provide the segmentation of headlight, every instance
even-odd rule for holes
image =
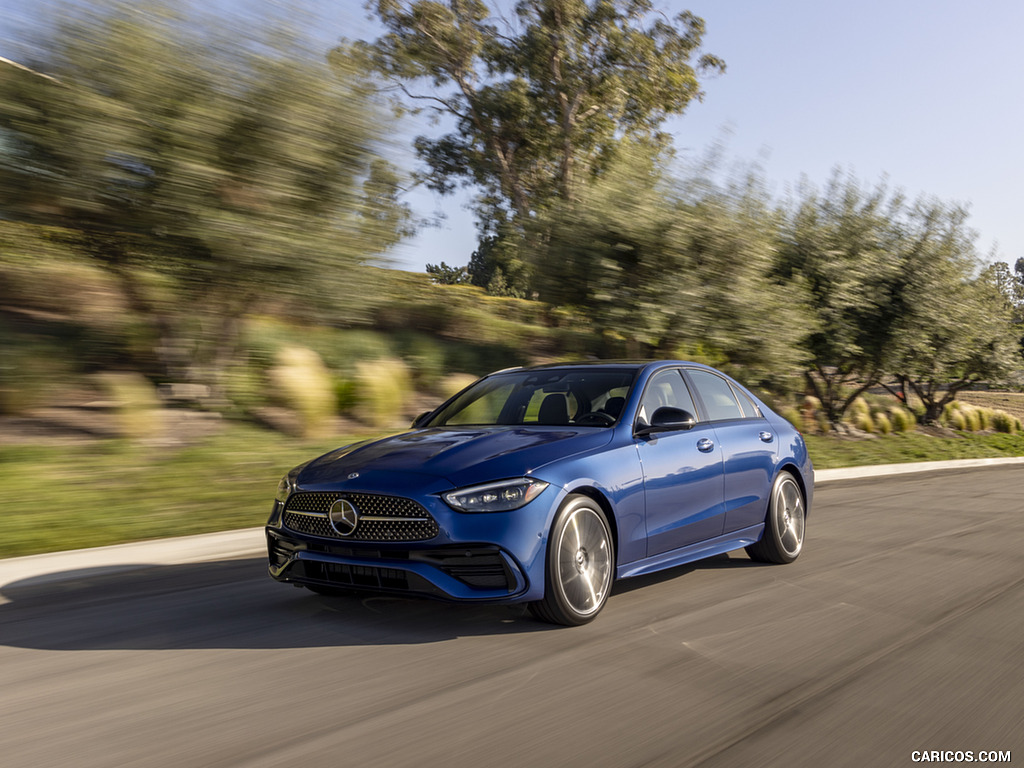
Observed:
[[[285,503],[295,488],[290,474],[283,477],[279,483],[275,498],[277,502]]]
[[[278,485],[275,497],[275,500],[283,505],[291,495],[297,491],[297,478],[301,472],[312,460],[303,463],[291,469],[281,480]]]
[[[520,478],[459,489],[442,494],[444,501],[456,510],[464,512],[497,512],[518,509],[536,498],[549,484],[532,478]]]

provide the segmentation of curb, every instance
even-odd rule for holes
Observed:
[[[966,469],[1017,464],[1024,464],[1024,457],[1007,457],[1005,458],[989,458],[907,463],[882,465],[871,465],[859,467],[819,470],[815,471],[815,486],[831,482],[917,473]]]
[[[157,566],[176,565],[257,556],[266,553],[262,526],[238,530],[153,540],[4,559],[0,559],[0,590],[14,583],[24,586],[34,586],[117,572],[137,570]],[[815,486],[842,481],[893,476],[905,474],[957,470],[1017,464],[1024,465],[1024,457],[1009,457],[882,465],[820,470],[815,473]]]

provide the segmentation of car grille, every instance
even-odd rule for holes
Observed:
[[[425,508],[411,499],[384,495],[335,492],[299,492],[289,497],[284,513],[284,525],[291,530],[320,537],[353,541],[405,542],[430,540],[439,534],[438,524]],[[346,499],[355,507],[359,516],[358,523],[353,531],[347,535],[343,535],[332,525],[329,515],[332,506],[340,499]]]
[[[490,547],[469,549],[452,547],[444,550],[436,550],[415,554],[415,559],[431,563],[450,576],[472,587],[480,589],[501,589],[510,590],[515,583],[504,560],[496,549]]]
[[[315,562],[305,562],[305,573],[307,577],[336,585],[355,588],[395,590],[406,591],[415,588],[410,582],[410,574],[401,570],[377,567]]]

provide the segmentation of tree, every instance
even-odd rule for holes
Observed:
[[[409,0],[378,0],[367,3],[388,32],[371,44],[356,44],[339,49],[339,55],[357,55],[370,61],[406,106],[455,121],[455,129],[437,138],[418,137],[414,146],[427,168],[422,177],[430,188],[446,194],[460,184],[478,187],[477,210],[483,239],[499,234],[503,240],[528,239],[537,231],[527,223],[557,201],[572,201],[584,186],[608,167],[623,139],[664,149],[670,140],[658,129],[668,116],[681,114],[692,101],[702,96],[698,74],[725,70],[722,60],[699,51],[704,31],[703,20],[686,11],[671,19],[655,11],[651,0],[520,0],[515,6],[515,20],[497,20],[482,0]],[[537,240],[531,240],[519,257],[527,262]]]
[[[811,361],[806,379],[833,427],[840,427],[845,410],[863,392],[878,381],[888,369],[898,321],[903,311],[896,286],[901,276],[898,259],[900,235],[893,225],[905,205],[901,194],[890,195],[884,184],[866,190],[857,180],[836,171],[822,192],[806,184],[798,193],[802,196],[790,206],[782,231],[777,270],[784,280],[802,279],[809,291],[813,328],[806,342]]]
[[[283,297],[302,307],[331,304],[335,316],[365,307],[362,265],[397,241],[408,228],[408,210],[397,201],[399,176],[374,152],[384,127],[362,75],[347,62],[328,62],[278,25],[244,43],[218,25],[183,14],[182,5],[97,2],[71,7],[40,48],[40,58],[26,71],[0,79],[0,128],[7,151],[0,154],[0,203],[5,217],[66,227],[82,250],[119,279],[134,311],[153,324],[158,365],[148,371],[160,377],[212,377],[233,355],[240,318],[270,296]],[[172,291],[159,300],[150,288],[156,272]]]
[[[905,246],[900,254],[900,313],[895,330],[897,342],[892,368],[921,400],[925,408],[921,420],[925,423],[936,423],[944,406],[972,383],[1002,379],[1019,360],[1018,336],[1012,323],[1012,306],[999,284],[997,269],[987,269],[977,274],[981,264],[974,247],[975,234],[966,225],[968,214],[964,208],[935,201],[918,201],[903,219]]]
[[[430,274],[433,282],[440,285],[451,285],[466,284],[470,282],[468,271],[466,267],[454,267],[447,265],[443,260],[439,265],[427,264],[425,268],[427,273]]]
[[[973,245],[975,235],[967,226],[967,209],[925,198],[910,204],[901,194],[890,194],[883,184],[867,191],[853,177],[835,174],[822,194],[806,187],[802,200],[789,211],[778,265],[783,276],[802,276],[810,291],[811,307],[817,326],[807,339],[812,365],[806,378],[831,423],[838,427],[847,408],[861,393],[887,376],[895,376],[924,402],[923,422],[936,421],[944,405],[971,383],[1002,377],[1011,365],[1012,331],[1007,302],[991,272],[979,274],[980,262]]]
[[[1024,257],[1016,261],[1013,271],[1006,262],[997,262],[986,268],[986,279],[992,281],[1007,303],[1022,359],[1018,360],[1017,364],[1020,368],[1024,368]]]
[[[605,343],[604,354],[678,356],[741,369],[749,382],[772,386],[802,366],[802,339],[808,326],[800,282],[785,286],[773,277],[778,219],[754,173],[723,189],[707,183],[672,184],[662,171],[656,155],[639,148],[623,149],[621,158],[600,179],[583,190],[577,203],[563,201],[538,218],[547,233],[540,268],[541,298],[556,304],[584,307]]]

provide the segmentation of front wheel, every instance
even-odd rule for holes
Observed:
[[[805,528],[806,508],[803,494],[794,477],[788,472],[782,471],[773,485],[763,536],[759,541],[745,548],[751,559],[762,562],[781,564],[793,562],[799,555],[802,549]]]
[[[612,584],[615,560],[611,531],[603,511],[595,501],[584,495],[572,495],[567,498],[556,516],[548,542],[544,599],[529,605],[533,614],[544,621],[571,626],[584,624],[594,619],[606,602]]]

